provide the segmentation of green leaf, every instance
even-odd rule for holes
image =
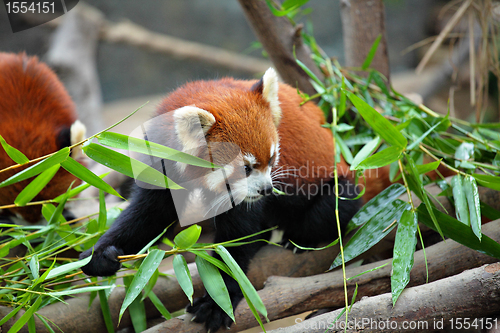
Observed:
[[[42,172],[50,168],[55,165],[59,164],[68,158],[70,150],[67,146],[53,155],[25,169],[17,173],[11,177],[4,181],[0,183],[0,188],[22,181],[37,175]]]
[[[15,148],[9,145],[1,135],[0,136],[0,143],[7,154],[15,163],[20,164],[25,164],[29,162],[29,159],[21,152]]]
[[[49,168],[44,171],[33,180],[19,193],[14,202],[18,206],[25,206],[29,202],[47,185],[57,172],[60,167],[59,163]]]
[[[228,316],[234,321],[234,317],[233,310],[229,294],[227,288],[219,271],[214,265],[199,256],[196,256],[195,260],[198,270],[198,272],[207,292],[211,297]]]
[[[34,254],[31,259],[29,265],[31,272],[35,281],[36,280],[39,278],[39,272],[40,268],[38,258],[36,254]]]
[[[362,65],[362,69],[364,70],[368,69],[375,55],[382,37],[382,34],[379,34],[373,43],[367,56]]]
[[[428,172],[436,170],[439,166],[441,161],[441,158],[440,160],[421,165],[416,165],[417,170],[419,174],[424,174]]]
[[[272,3],[271,0],[265,0],[270,10],[274,16],[280,17],[285,16],[291,13],[295,10],[309,1],[310,0],[288,0],[284,2],[282,6],[283,10],[276,9]],[[288,7],[284,7],[285,5],[286,3]]]
[[[500,244],[483,234],[482,235],[481,240],[475,235],[472,229],[454,218],[446,214],[441,212],[435,208],[432,208],[434,214],[439,219],[441,228],[445,236],[463,245],[487,255],[500,259]],[[436,230],[433,222],[424,203],[422,203],[417,210],[419,221],[434,230]]]
[[[298,59],[296,57],[295,53],[295,49],[294,47],[293,54],[295,59],[297,63],[311,79],[317,83],[321,88],[326,89],[324,84],[309,68]]]
[[[197,225],[193,225],[188,228],[182,231],[175,236],[174,241],[175,244],[177,248],[182,249],[187,249],[192,247],[198,240],[201,234],[201,232],[202,228]]]
[[[82,147],[87,156],[95,161],[108,167],[125,175],[140,181],[163,188],[177,189],[181,189],[183,188],[174,182],[157,170],[137,160],[100,145],[92,143],[90,143]]]
[[[110,147],[132,151],[169,160],[175,161],[201,167],[210,168],[219,168],[215,164],[198,157],[152,142],[117,133],[109,132],[104,132],[97,137],[99,143]]]
[[[173,268],[179,284],[186,295],[191,304],[193,303],[192,297],[194,292],[191,274],[190,273],[185,258],[181,255],[178,254],[174,256],[173,263]]]
[[[166,308],[158,297],[151,291],[148,295],[149,298],[153,304],[163,317],[167,320],[171,319],[172,317],[170,313]]]
[[[42,301],[42,297],[40,295],[36,300],[34,304],[21,316],[9,330],[7,333],[14,333],[19,331],[28,321],[34,314],[38,309]]]
[[[84,266],[88,263],[89,263],[92,257],[93,256],[88,257],[78,261],[62,265],[51,270],[50,271],[46,277],[46,279],[49,279],[61,276],[77,269]]]
[[[122,316],[131,303],[134,301],[148,282],[153,274],[160,264],[164,256],[165,251],[155,249],[150,252],[143,261],[141,265],[135,275],[129,286],[120,310],[119,317],[119,321],[121,321]]]
[[[141,299],[141,302],[148,297],[150,292],[152,292],[152,290],[154,287],[160,274],[158,269],[156,269],[153,274],[152,276],[143,290],[143,295]]]
[[[341,152],[345,160],[348,164],[351,164],[353,159],[352,153],[351,152],[348,147],[340,136],[336,133],[335,132],[335,137],[336,143],[340,149]]]
[[[99,205],[98,226],[98,231],[100,232],[105,230],[106,226],[107,218],[107,214],[105,198],[104,192],[103,190],[99,190]]]
[[[239,284],[241,288],[248,297],[251,302],[256,309],[263,315],[267,318],[267,311],[260,297],[255,289],[249,280],[246,275],[236,262],[229,252],[222,246],[218,245],[215,250],[226,264],[229,268],[233,274],[235,279]]]
[[[132,302],[129,307],[129,312],[134,330],[136,332],[141,332],[147,329],[147,320],[145,308],[144,303],[139,301],[141,300],[137,296]],[[131,280],[131,276],[124,277],[124,282],[126,286],[127,292],[130,291]],[[140,295],[140,290],[139,293]]]
[[[114,287],[109,285],[107,286],[94,286],[78,288],[65,290],[61,291],[53,292],[48,293],[48,295],[55,296],[65,296],[83,293],[95,291],[99,291],[113,288]]]
[[[106,328],[108,333],[113,333],[115,332],[114,328],[114,324],[112,320],[111,314],[108,302],[105,291],[103,290],[99,290],[98,293],[101,309],[102,314],[105,322]]]
[[[373,169],[382,167],[390,164],[396,161],[400,158],[402,153],[404,149],[403,147],[395,146],[390,146],[383,150],[378,152],[362,161],[356,166],[355,170]]]
[[[204,250],[191,250],[189,251],[197,256],[199,256],[210,263],[218,268],[230,276],[232,276],[232,274],[226,265],[221,261],[215,258],[210,255]]]
[[[472,175],[476,180],[477,183],[482,186],[490,188],[495,190],[500,191],[500,177],[473,173]]]
[[[356,170],[356,168],[359,164],[361,162],[369,157],[376,149],[379,145],[381,141],[380,137],[377,136],[377,137],[372,140],[363,146],[363,148],[357,153],[352,162],[351,165],[350,169],[352,170]]]
[[[397,146],[404,149],[407,145],[407,141],[405,137],[386,119],[373,108],[360,98],[349,91],[345,91],[346,94],[361,115],[365,120],[380,137],[385,140],[386,143],[393,146]]]
[[[457,175],[451,178],[451,184],[453,191],[453,196],[455,207],[456,212],[456,216],[458,220],[466,225],[470,226],[469,207],[468,209],[467,198],[465,193],[465,189],[463,183],[463,179],[461,175]]]
[[[470,176],[466,176],[463,181],[464,190],[467,200],[469,211],[469,216],[470,224],[475,235],[481,240],[481,217],[480,202],[478,190],[476,182],[474,178]]]
[[[407,147],[407,150],[411,150],[417,146],[432,132],[439,126],[449,120],[447,115],[445,118],[433,126],[423,134]]]
[[[148,249],[152,246],[161,238],[162,238],[165,233],[168,229],[168,227],[164,229],[162,233],[161,233],[152,240],[138,252],[137,253],[138,255],[141,254],[145,253]]]
[[[347,262],[368,250],[386,236],[395,226],[395,221],[399,220],[403,212],[409,208],[409,204],[398,199],[396,199],[388,204],[385,209],[381,210],[378,212],[360,228],[356,232],[347,243],[344,248],[344,256],[345,262]],[[340,253],[335,259],[330,268],[330,270],[342,264],[342,258]],[[390,227],[392,223],[394,225]]]
[[[61,164],[64,169],[78,178],[95,187],[117,197],[122,198],[122,196],[112,187],[104,181],[102,179],[106,174],[103,176],[98,176],[72,158],[71,157],[61,163]]]
[[[398,225],[394,247],[394,253],[392,263],[391,287],[393,306],[401,293],[408,284],[410,280],[410,272],[413,266],[414,260],[414,254],[417,242],[416,234],[418,223],[416,212],[409,210],[405,210],[402,215]]]
[[[432,205],[428,196],[427,192],[424,187],[424,185],[419,176],[418,171],[413,160],[410,156],[407,156],[408,166],[409,166],[409,170],[411,173],[410,175],[415,182],[417,183],[418,189],[420,192],[422,201],[426,204],[426,207],[432,207]],[[444,237],[437,220],[433,213],[433,209],[429,209],[429,213],[431,217],[434,222],[435,226],[436,229],[443,239],[444,239]]]
[[[345,123],[341,123],[337,125],[335,129],[336,132],[344,132],[349,131],[355,128],[354,127],[354,126],[349,125]]]
[[[346,234],[361,225],[373,218],[377,214],[381,211],[387,209],[385,208],[405,192],[406,192],[406,188],[401,184],[392,184],[369,201],[353,216],[347,227]]]

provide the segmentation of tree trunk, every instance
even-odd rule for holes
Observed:
[[[341,316],[336,323],[332,324],[344,309],[341,309],[315,317],[288,328],[270,331],[267,333],[324,333],[328,327],[328,332],[409,332],[440,331],[444,328],[458,329],[465,328],[466,320],[474,326],[474,318],[480,318],[475,323],[481,328],[493,328],[498,329],[498,324],[495,320],[483,318],[499,314],[500,294],[499,290],[500,278],[500,263],[497,262],[464,272],[460,274],[431,283],[407,289],[402,293],[393,308],[391,293],[363,299],[353,305],[348,317],[348,328],[344,331],[345,321],[345,315]]]
[[[310,82],[310,78],[298,65],[293,55],[293,51],[295,47],[296,57],[308,67],[318,78],[323,79],[323,76],[311,58],[310,51],[307,46],[303,44],[301,36],[301,26],[293,26],[289,20],[285,17],[277,17],[273,15],[267,6],[266,2],[261,0],[239,0],[247,18],[256,35],[263,46],[284,82],[287,83],[293,87],[297,87],[302,91],[310,95],[316,94],[316,91]]]
[[[384,5],[382,0],[341,0],[341,13],[345,53],[345,58],[346,66],[351,67],[361,67],[373,43],[380,34],[382,37],[376,53],[371,63],[370,67],[380,72],[389,80],[390,74],[387,42],[385,28],[385,20]]]

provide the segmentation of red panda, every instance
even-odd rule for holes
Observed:
[[[0,53],[0,134],[6,142],[23,153],[31,160],[54,152],[64,147],[78,142],[85,137],[85,127],[77,118],[75,107],[69,95],[53,71],[46,65],[40,62],[37,57],[30,57],[25,54]],[[34,199],[36,201],[54,198],[65,192],[73,181],[79,182],[74,176],[61,168],[51,181]],[[32,223],[38,222],[41,218],[41,205],[10,208],[0,212],[3,217],[9,214],[19,217],[23,220]],[[0,189],[0,206],[12,204],[17,196],[32,179],[29,179]],[[0,171],[15,164],[1,147],[0,150]],[[0,173],[0,182],[5,180],[26,167],[21,167]],[[74,151],[72,156],[76,158]]]
[[[304,246],[314,246],[321,242],[332,241],[338,237],[335,215],[335,199],[333,172],[334,165],[333,138],[330,129],[321,126],[325,121],[322,111],[312,102],[303,103],[295,88],[278,83],[277,73],[270,68],[260,81],[246,81],[229,78],[213,81],[195,81],[182,86],[165,98],[158,107],[155,116],[148,124],[146,139],[189,153],[223,166],[223,172],[165,160],[150,163],[157,169],[165,171],[169,177],[186,188],[196,188],[202,192],[201,198],[214,197],[208,204],[217,210],[223,198],[231,209],[223,209],[214,216],[215,243],[250,235],[276,225],[284,231],[284,237]],[[172,222],[180,219],[188,201],[187,195],[178,201],[175,195],[186,192],[137,185],[128,206],[93,248],[81,254],[80,259],[94,254],[90,262],[82,268],[86,274],[101,276],[112,275],[121,267],[116,256],[135,253],[158,235]],[[209,296],[205,295],[186,309],[195,315],[195,322],[204,322],[207,329],[214,333],[220,326],[231,326],[231,320]],[[337,166],[341,175],[347,175],[340,180],[341,196],[352,200],[340,200],[340,221],[344,227],[360,206],[355,185],[350,178],[348,165],[342,160]],[[241,246],[227,248],[245,273],[251,259],[264,242],[256,242]],[[224,279],[234,308],[243,297],[237,282],[225,275]],[[287,195],[273,195],[273,187],[279,188]],[[229,147],[217,143],[231,143]]]

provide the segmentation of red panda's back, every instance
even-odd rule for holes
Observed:
[[[71,126],[76,121],[77,116],[73,102],[56,75],[44,64],[38,61],[37,57],[29,57],[25,54],[0,53],[0,135],[5,139],[7,143],[24,153],[30,160],[57,151],[61,146],[67,145]],[[74,177],[61,169],[54,179],[40,194],[37,198],[49,198],[63,192]],[[0,205],[11,204],[19,192],[27,185],[28,180],[20,183],[5,187],[0,189]],[[21,209],[14,211],[21,213],[26,220],[35,221],[39,218],[39,208],[37,209]],[[0,170],[15,164],[0,147]],[[6,179],[23,168],[0,173],[0,182]]]

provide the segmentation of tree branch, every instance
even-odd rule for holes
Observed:
[[[316,91],[310,82],[310,78],[298,65],[293,55],[294,48],[298,59],[306,65],[321,81],[323,76],[311,58],[310,51],[307,46],[303,44],[301,36],[301,26],[293,26],[287,17],[277,17],[272,14],[265,1],[257,0],[238,0],[243,8],[248,21],[252,27],[257,37],[265,49],[284,82],[294,87],[297,87],[304,92],[310,95],[316,94]]]

